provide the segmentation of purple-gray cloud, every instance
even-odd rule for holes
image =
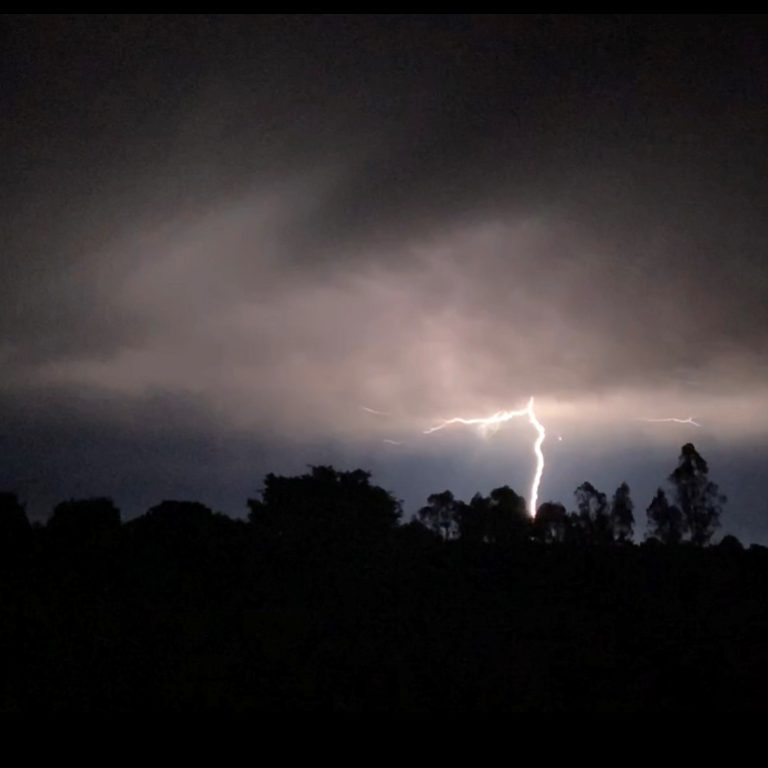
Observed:
[[[427,439],[420,432],[440,419],[519,407],[535,394],[537,411],[552,435],[562,433],[561,457],[575,450],[586,472],[632,445],[678,448],[686,425],[642,423],[637,419],[692,416],[703,425],[695,439],[747,450],[765,440],[768,349],[765,105],[768,62],[753,21],[732,22],[726,35],[715,22],[632,18],[563,21],[549,18],[355,19],[342,18],[206,19],[7,19],[3,105],[3,281],[0,285],[0,402],[21,432],[27,412],[30,436],[54,430],[58,413],[67,413],[67,430],[113,430],[140,446],[144,430],[164,430],[170,449],[214,434],[217,447],[252,439],[303,466],[331,446],[379,465],[391,476],[398,452],[427,461],[447,449],[471,451],[466,434]],[[525,464],[530,445],[522,427],[476,444]],[[183,418],[164,419],[170,403],[183,404]],[[465,472],[483,474],[465,453]],[[715,38],[721,61],[708,55]]]

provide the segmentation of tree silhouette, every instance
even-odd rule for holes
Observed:
[[[490,499],[477,492],[468,503],[453,500],[453,510],[458,526],[458,534],[462,541],[466,543],[477,544],[487,541],[490,514]],[[442,502],[449,502],[446,497]],[[445,494],[438,494],[439,498]],[[434,499],[430,495],[429,500]],[[431,509],[426,507],[422,510]]]
[[[670,504],[663,489],[659,488],[656,494],[647,509],[648,527],[647,538],[654,539],[668,545],[673,545],[681,542],[685,532],[685,524],[683,516],[678,507]]]
[[[549,501],[540,505],[533,525],[534,538],[543,543],[560,543],[565,541],[568,522],[568,518],[565,507],[560,503]]]
[[[630,496],[630,488],[626,482],[622,482],[615,492],[611,504],[611,520],[613,535],[618,542],[625,543],[632,539],[634,522],[634,517],[633,513],[634,505]]]
[[[444,539],[454,538],[458,534],[459,528],[459,514],[462,503],[456,500],[452,492],[447,490],[440,493],[431,494],[427,500],[427,505],[418,510],[418,516],[421,522],[428,528],[438,534]]]
[[[496,543],[508,545],[525,541],[530,536],[531,520],[527,512],[525,499],[507,485],[491,490],[490,498],[487,540]]]
[[[208,507],[200,502],[172,500],[165,500],[148,510],[146,514],[132,521],[130,525],[145,536],[150,536],[158,540],[175,540],[182,543],[191,541],[211,535],[222,528],[232,524],[232,520],[223,514],[214,512]]]
[[[597,490],[591,483],[585,482],[577,488],[574,493],[577,504],[577,519],[586,541],[597,544],[611,544],[614,538],[611,515],[609,513],[606,494]]]
[[[491,490],[489,498],[477,493],[468,504],[445,496],[446,492],[437,495],[434,499],[438,508],[446,506],[451,508],[461,539],[467,542],[484,542],[508,546],[525,541],[530,536],[531,522],[527,513],[524,499],[507,485]],[[424,508],[428,514],[435,514],[431,506]],[[429,498],[431,504],[433,497]]]
[[[47,530],[55,537],[63,540],[87,543],[119,529],[121,522],[119,509],[115,505],[112,499],[104,497],[64,501],[58,504],[47,524]]]
[[[744,547],[740,540],[735,535],[729,534],[722,538],[718,545],[719,549],[724,551],[736,553],[740,553],[744,551]]]
[[[297,477],[282,477],[271,473],[266,476],[261,499],[248,499],[249,520],[257,531],[272,539],[334,542],[371,540],[391,531],[401,516],[401,504],[387,491],[370,483],[370,473],[361,470],[339,471],[330,466],[313,466],[310,473]]]
[[[697,451],[692,443],[687,443],[682,447],[677,467],[670,476],[669,480],[673,487],[675,501],[682,514],[692,544],[703,547],[710,541],[715,529],[720,524],[719,520],[726,497],[720,493],[718,486],[709,479],[707,462]]]
[[[30,530],[30,524],[28,520],[24,506],[20,503],[16,494],[9,492],[0,492],[0,540],[13,539],[23,535]]]
[[[7,563],[16,564],[30,547],[32,530],[24,507],[19,501],[15,493],[0,492],[0,561],[0,565]]]

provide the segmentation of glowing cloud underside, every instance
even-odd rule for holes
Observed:
[[[457,424],[479,427],[483,433],[498,430],[501,424],[516,418],[527,417],[529,422],[537,432],[537,436],[533,446],[533,452],[536,458],[536,466],[531,487],[529,513],[534,518],[538,505],[538,494],[543,475],[545,463],[542,447],[546,434],[545,428],[537,419],[534,409],[534,398],[531,397],[525,409],[517,410],[503,410],[484,418],[472,418],[454,417],[424,431],[425,436]]]

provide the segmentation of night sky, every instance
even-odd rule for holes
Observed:
[[[573,489],[587,479],[609,495],[623,479],[630,484],[641,524],[653,491],[674,470],[682,444],[693,441],[728,499],[722,527],[747,541],[768,542],[768,183],[768,19],[751,17],[5,17],[0,20],[0,259],[0,487],[17,491],[34,519],[44,519],[61,498],[111,495],[129,518],[165,498],[194,499],[239,516],[269,471],[291,475],[318,464],[367,469],[413,513],[431,492],[450,488],[463,499],[506,483],[528,497],[535,435],[526,420],[512,421],[487,438],[471,427],[454,427],[425,437],[422,430],[453,416],[473,417],[525,406],[530,395],[547,433],[541,501],[554,498],[573,508]],[[703,426],[642,420],[692,417]]]

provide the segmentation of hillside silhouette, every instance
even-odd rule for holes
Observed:
[[[554,500],[543,503],[533,521],[520,494],[505,486],[463,502],[447,490],[433,494],[412,521],[404,521],[399,500],[371,482],[369,473],[318,466],[295,478],[267,474],[259,497],[247,500],[248,520],[234,520],[195,501],[164,501],[125,523],[111,498],[68,500],[57,505],[46,525],[31,524],[15,493],[0,493],[0,710],[7,712],[189,711],[334,712],[662,711],[763,710],[768,674],[768,549],[725,536],[713,544],[725,503],[704,459],[687,443],[667,481],[645,508],[648,532],[641,543],[633,540],[639,514],[626,482],[609,495],[585,481],[575,490],[573,510]]]

